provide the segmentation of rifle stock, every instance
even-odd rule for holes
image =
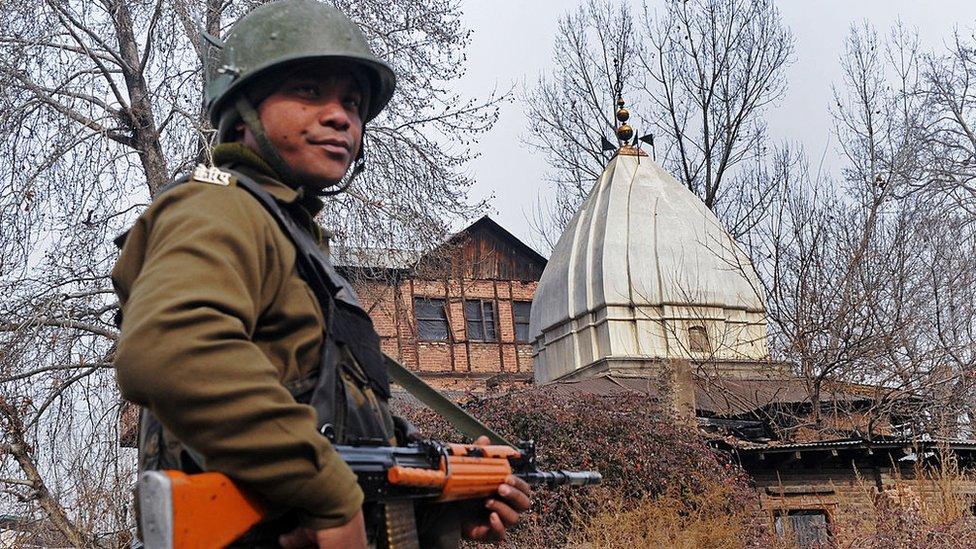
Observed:
[[[265,516],[265,509],[258,499],[244,491],[223,473],[211,472],[189,475],[179,471],[165,471],[147,471],[142,473],[139,480],[139,501],[143,541],[146,548],[201,548],[224,547],[245,533]]]
[[[504,445],[476,446],[423,441],[404,447],[374,446],[334,446],[356,475],[367,502],[382,503],[390,508],[408,502],[412,511],[412,500],[443,502],[483,498],[493,495],[508,475],[515,474],[533,485],[565,485],[580,486],[599,483],[601,479],[599,472],[540,471],[535,468],[534,448],[530,442],[519,448]],[[262,502],[221,473],[211,472],[189,475],[176,471],[146,471],[139,478],[140,511],[143,537],[147,548],[180,549],[226,546],[245,533],[266,516],[266,509]],[[416,533],[414,529],[412,542],[393,544],[391,535],[381,536],[390,540],[386,547],[416,547]],[[389,516],[381,522],[391,524]]]

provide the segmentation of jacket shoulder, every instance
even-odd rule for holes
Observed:
[[[161,211],[182,210],[194,211],[202,215],[215,215],[219,212],[228,213],[227,209],[244,209],[249,215],[264,209],[250,195],[246,190],[237,184],[238,179],[236,173],[216,167],[210,167],[200,164],[187,175],[161,188],[144,214],[150,216],[159,215]]]
[[[248,239],[256,244],[258,240],[254,237],[259,233],[274,236],[276,225],[274,220],[261,204],[244,188],[236,185],[236,177],[221,169],[222,173],[230,175],[230,179],[212,172],[202,179],[192,176],[161,190],[125,236],[126,241],[137,235],[144,239],[150,238],[151,234],[159,235],[163,232],[175,231],[195,235],[200,238],[224,238],[228,235]],[[124,245],[124,241],[116,243]]]
[[[209,167],[203,164],[199,164],[189,174],[173,180],[159,188],[152,199],[148,208],[140,214],[134,225],[112,240],[118,249],[123,248],[128,239],[131,232],[141,224],[151,220],[157,216],[160,210],[183,209],[181,207],[200,208],[200,202],[210,200],[216,203],[227,199],[228,194],[205,188],[208,187],[225,188],[236,187],[236,177],[231,173],[216,167]],[[189,203],[186,199],[190,196],[194,196],[195,200]]]

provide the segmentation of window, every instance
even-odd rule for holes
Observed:
[[[517,342],[529,342],[529,325],[531,302],[521,301],[513,301],[513,313],[515,338]]]
[[[782,538],[790,538],[795,541],[796,545],[801,548],[822,547],[829,543],[828,518],[826,510],[792,510],[779,512],[775,517],[775,532]]]
[[[448,341],[449,330],[444,299],[418,297],[414,297],[414,311],[417,323],[418,331],[418,339],[429,341]]]
[[[495,321],[494,302],[485,300],[465,300],[465,316],[466,320],[467,336],[469,340],[474,341],[494,342],[498,340],[495,325]]]
[[[689,351],[693,353],[711,353],[711,347],[705,327],[701,326],[693,326],[689,328]]]

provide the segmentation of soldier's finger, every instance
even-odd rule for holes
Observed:
[[[506,478],[505,483],[513,487],[524,494],[531,500],[533,493],[531,486],[524,480],[514,475],[510,475]]]
[[[288,533],[279,536],[279,545],[284,549],[298,549],[311,546],[314,540],[312,531],[305,528],[296,528],[296,529]]]
[[[531,500],[527,494],[509,484],[501,484],[498,489],[498,493],[505,502],[516,510],[519,511],[525,511],[531,506]]]
[[[506,534],[506,525],[505,525],[497,512],[492,512],[489,517],[489,524],[493,535],[492,536],[493,540],[500,542],[505,540]]]
[[[487,524],[477,524],[464,531],[464,534],[470,539],[478,541],[487,541],[488,537],[491,533],[491,527]]]
[[[492,511],[492,516],[497,516],[505,528],[506,527],[510,527],[518,523],[520,515],[516,510],[504,502],[492,498],[487,500],[485,507]],[[491,521],[489,518],[489,522],[491,525]]]

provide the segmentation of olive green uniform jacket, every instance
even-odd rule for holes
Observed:
[[[150,410],[165,428],[164,444],[181,442],[203,460],[205,469],[220,471],[263,495],[274,508],[302,510],[302,525],[313,528],[335,527],[348,521],[361,508],[363,497],[355,476],[317,429],[314,408],[297,403],[285,385],[298,384],[316,375],[323,343],[323,314],[309,286],[296,273],[296,249],[271,216],[246,190],[235,186],[189,181],[161,194],[131,228],[111,276],[124,313],[115,364],[123,397]],[[254,178],[321,241],[321,231],[312,219],[323,203],[275,180],[266,164],[238,144],[222,145],[215,152],[215,164],[239,170]]]

